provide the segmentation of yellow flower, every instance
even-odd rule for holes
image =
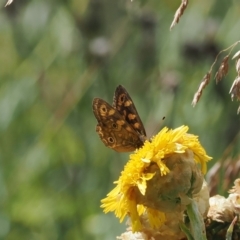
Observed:
[[[118,185],[101,201],[105,213],[114,211],[121,223],[127,214],[130,217],[133,231],[139,231],[143,228],[140,218],[143,214],[148,218],[149,223],[152,228],[156,228],[165,222],[165,216],[164,212],[182,211],[184,207],[189,203],[187,198],[200,191],[203,182],[203,178],[202,174],[206,174],[206,162],[212,159],[207,154],[199,142],[197,136],[187,133],[188,126],[182,126],[171,131],[165,127],[154,137],[150,141],[146,141],[143,147],[137,150],[130,155],[130,159],[125,166],[117,182],[113,182]],[[201,166],[201,172],[198,167],[199,163]]]

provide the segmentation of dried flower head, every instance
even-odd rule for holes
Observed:
[[[240,228],[239,224],[236,224],[233,229],[233,226],[236,222],[236,217],[234,216],[239,216],[240,212],[240,179],[235,179],[233,188],[229,191],[230,195],[226,198],[222,196],[218,195],[211,197],[209,201],[210,205],[209,211],[207,217],[208,215],[208,220],[206,221],[207,227],[206,225],[208,235],[213,237],[211,239],[240,239]]]
[[[208,212],[208,218],[209,218],[214,221],[221,222],[231,222],[234,216],[233,207],[230,201],[224,197],[219,195],[215,195],[209,199],[210,208]]]
[[[6,4],[5,3],[5,7],[9,5],[14,1],[12,0],[8,0]]]
[[[182,0],[182,3],[181,4],[177,10],[174,16],[173,22],[172,23],[170,27],[170,30],[178,23],[185,10],[186,9],[188,4],[188,0]]]
[[[239,58],[240,58],[240,51],[237,51],[232,58],[232,59]]]
[[[233,185],[232,189],[229,190],[229,193],[235,193],[240,194],[240,179],[239,178],[235,180],[234,183],[234,187]]]
[[[236,60],[236,64],[235,65],[238,76],[240,76],[240,57]]]
[[[236,52],[232,58],[232,59],[236,59],[236,64],[235,65],[238,76],[240,76],[240,51]]]
[[[240,104],[237,110],[237,114],[239,114],[240,112]]]
[[[240,210],[240,202],[239,187],[240,179],[236,179],[234,183],[235,185],[232,190],[228,197],[228,198],[218,195],[211,197],[209,201],[210,207],[208,213],[208,217],[205,222],[207,231],[208,239],[240,239],[240,229],[239,224],[236,224],[237,220],[237,216],[239,216]]]
[[[226,77],[227,72],[228,74],[228,70],[229,66],[228,65],[229,55],[227,55],[222,61],[220,66],[218,70],[215,75],[216,82],[218,85],[219,80],[220,82],[225,75]]]
[[[141,216],[145,214],[149,223],[152,228],[157,228],[166,222],[166,213],[181,213],[190,202],[189,198],[191,198],[201,190],[203,183],[203,174],[206,173],[206,162],[212,159],[207,154],[199,142],[197,136],[187,133],[188,126],[182,126],[172,131],[165,127],[154,137],[150,141],[146,141],[143,147],[135,151],[135,153],[130,155],[130,159],[126,165],[119,178],[115,183],[117,186],[108,194],[106,198],[102,200],[102,207],[105,213],[114,211],[116,216],[122,221],[127,214],[130,218],[133,232],[142,230]],[[198,164],[202,165],[200,171]]]
[[[210,204],[210,208],[208,213],[208,217],[212,220],[219,222],[232,222],[233,219],[235,215],[240,213],[240,180],[239,178],[234,181],[234,186],[229,190],[229,194],[228,198],[218,195],[216,195],[210,198],[209,202]]]
[[[204,77],[197,91],[194,96],[192,103],[192,106],[195,107],[195,106],[199,100],[202,94],[203,90],[208,84],[210,80],[211,76],[211,72],[208,72]]]
[[[240,41],[238,41],[225,49],[220,51],[216,57],[208,72],[204,77],[197,91],[194,96],[192,103],[193,107],[196,105],[200,98],[202,94],[204,88],[206,87],[210,80],[211,74],[212,74],[214,65],[216,64],[219,57],[222,53],[228,51],[228,52],[227,56],[225,56],[221,63],[219,68],[215,75],[216,83],[217,83],[222,80],[223,77],[228,73],[229,65],[228,61],[231,54],[233,50],[240,42]],[[240,51],[239,51],[234,54],[234,55],[232,59],[236,59],[236,63],[235,65],[237,73],[237,76],[231,88],[230,92],[232,99],[236,97],[238,101],[240,98],[239,82],[240,72]],[[237,112],[239,115],[240,111],[240,105]]]
[[[229,94],[230,92],[232,100],[235,98],[238,100],[236,101],[240,100],[240,76],[238,76],[234,81],[232,85]]]

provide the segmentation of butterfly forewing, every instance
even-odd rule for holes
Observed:
[[[116,89],[113,101],[113,107],[115,107],[118,111],[120,114],[124,116],[126,121],[141,135],[146,137],[146,133],[145,129],[141,120],[134,104],[130,96],[126,90],[123,86],[119,85]]]

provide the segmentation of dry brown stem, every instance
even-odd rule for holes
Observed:
[[[238,182],[234,182],[235,179],[239,177],[240,167],[240,155],[239,155],[235,158],[229,157],[225,157],[216,162],[209,170],[207,174],[207,179],[209,183],[208,185],[209,189],[210,196],[216,195],[219,191],[219,187],[221,186],[221,191],[225,192],[229,191],[229,193],[232,193],[237,190],[240,195],[240,179],[235,181],[239,181]],[[236,190],[229,190],[232,185],[233,181],[235,185],[234,189]],[[236,140],[239,139],[239,135],[237,138],[236,136]]]

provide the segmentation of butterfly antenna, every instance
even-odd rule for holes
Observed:
[[[164,121],[166,117],[165,116],[163,117],[162,118],[160,122],[157,126],[157,128],[156,126],[154,130],[151,135],[151,136],[156,135],[156,134],[159,130],[163,124]]]

